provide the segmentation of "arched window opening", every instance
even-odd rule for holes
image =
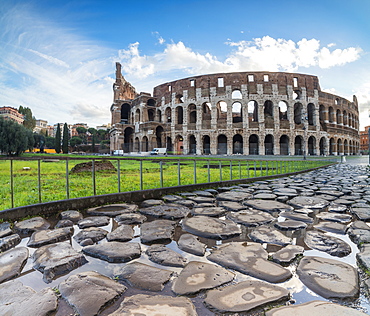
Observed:
[[[189,138],[189,154],[196,154],[196,139],[194,135],[190,135]]]
[[[289,155],[289,137],[286,135],[282,135],[279,142],[280,144],[280,155]]]
[[[133,151],[133,132],[134,132],[132,128],[131,127],[127,127],[124,131],[124,140],[123,149],[125,153],[129,153],[129,152]]]
[[[293,100],[300,100],[301,98],[302,92],[299,90],[294,90],[293,93],[293,97],[292,95]]]
[[[232,117],[233,123],[237,123],[242,122],[242,104],[239,102],[234,102],[232,106]]]
[[[345,139],[343,143],[343,147],[345,147],[343,149],[344,155],[348,155],[349,154],[348,147],[348,141]]]
[[[156,104],[156,101],[153,99],[148,99],[147,102],[147,106],[152,106],[153,108]]]
[[[221,121],[226,122],[227,118],[227,103],[224,101],[219,101],[217,104],[217,118],[219,123]]]
[[[320,122],[324,123],[325,121],[325,107],[324,105],[320,105],[319,108],[319,118]]]
[[[167,152],[168,154],[172,154],[173,152],[173,146],[171,137],[167,136],[166,139],[166,144]]]
[[[343,154],[342,140],[340,139],[338,139],[337,144],[337,154],[339,155]]]
[[[203,154],[207,154],[207,155],[211,153],[210,148],[210,137],[207,135],[206,134],[203,138]]]
[[[264,104],[264,113],[265,127],[270,128],[272,128],[274,125],[273,108],[273,104],[270,100],[266,100]]]
[[[188,120],[189,123],[196,123],[197,119],[197,115],[196,106],[195,104],[190,104],[188,108],[189,117]]]
[[[175,139],[175,148],[176,154],[177,154],[181,155],[183,152],[183,137],[181,135],[177,135]]]
[[[156,116],[157,114],[157,120],[158,122],[162,122],[162,111],[158,109],[157,112]]]
[[[183,95],[181,94],[177,94],[175,100],[175,104],[179,104],[184,102],[183,97]]]
[[[324,156],[322,155],[326,155],[326,149],[327,145],[326,140],[323,136],[320,140],[320,141],[319,145],[320,155]]]
[[[121,124],[128,124],[129,122],[129,118],[131,106],[127,103],[123,103],[121,107]]]
[[[156,131],[156,147],[161,148],[163,147],[162,137],[163,137],[164,130],[162,126],[157,126]]]
[[[227,153],[227,137],[224,135],[219,135],[217,139],[218,141],[217,149],[217,153],[220,155],[226,155]]]
[[[295,103],[294,106],[294,120],[295,124],[301,124],[302,122],[302,104],[300,103]]]
[[[294,151],[294,155],[303,155],[303,148],[302,144],[303,144],[302,136],[297,136],[296,135],[295,140],[294,147],[295,145]]]
[[[135,122],[141,122],[141,118],[140,111],[138,108],[135,113]]]
[[[288,120],[288,107],[286,102],[282,101],[281,100],[278,104],[279,110],[279,119],[282,120]]]
[[[249,154],[252,155],[259,155],[259,139],[257,135],[254,134],[249,137]]]
[[[154,121],[155,113],[154,109],[148,109],[148,121]]]
[[[211,103],[207,102],[205,102],[204,104],[203,102],[202,108],[203,120],[211,120]]]
[[[316,138],[314,136],[310,136],[308,139],[308,154],[311,155],[316,155]]]
[[[177,124],[183,124],[183,108],[182,106],[178,106],[176,109]]]
[[[242,99],[242,95],[240,90],[234,90],[232,93],[232,99]]]
[[[340,99],[338,98],[336,98],[334,102],[335,105],[339,105],[340,103]]]
[[[140,144],[139,139],[137,136],[135,139],[134,150],[134,152],[140,152]]]
[[[336,151],[335,148],[335,142],[333,138],[331,138],[329,142],[329,155],[334,155],[335,151]]]
[[[307,106],[307,114],[308,124],[311,125],[315,125],[315,108],[314,104],[310,103]]]
[[[243,139],[241,135],[239,134],[235,134],[233,138],[233,154],[243,154]]]
[[[343,111],[343,125],[348,126],[348,116],[346,111]]]
[[[270,135],[266,135],[264,143],[265,147],[265,155],[274,155],[273,149],[274,147],[274,141],[273,136],[269,134]]]
[[[144,152],[148,152],[149,150],[148,138],[145,135],[142,139],[142,147],[141,151]]]
[[[342,122],[341,110],[340,112],[339,108],[336,112],[336,120],[337,124],[341,124]]]
[[[248,118],[249,122],[258,122],[258,105],[256,101],[249,101],[248,104]]]
[[[170,123],[172,120],[172,111],[170,107],[167,107],[165,111],[166,121],[168,123]]]

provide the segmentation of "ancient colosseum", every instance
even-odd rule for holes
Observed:
[[[121,71],[121,65],[116,63],[116,80],[113,87],[114,93],[114,102],[111,107],[112,120],[111,139],[111,151],[118,150],[125,152],[147,152],[157,147],[166,148],[169,153],[180,154],[196,154],[229,155],[233,154],[254,155],[344,155],[357,154],[359,150],[359,116],[357,99],[354,95],[352,102],[342,97],[321,91],[318,78],[312,75],[278,72],[247,72],[221,73],[191,77],[162,84],[154,88],[153,95],[146,93],[137,93],[134,87],[123,78]]]

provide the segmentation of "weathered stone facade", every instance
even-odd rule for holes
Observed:
[[[342,97],[321,91],[318,78],[312,75],[278,72],[249,72],[221,73],[191,77],[162,84],[154,88],[153,97],[148,93],[136,93],[135,89],[124,78],[121,73],[121,65],[117,62],[116,80],[114,87],[114,102],[111,107],[112,118],[111,141],[111,150],[124,150],[124,152],[147,152],[156,147],[166,147],[168,151],[177,154],[215,154],[228,155],[233,154],[256,155],[322,155],[357,154],[359,150],[359,116],[357,99],[354,95],[352,102]]]

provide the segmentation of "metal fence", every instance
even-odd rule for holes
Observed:
[[[154,188],[158,188],[232,180],[278,175],[306,170],[327,165],[335,161],[331,159],[321,160],[317,159],[309,160],[258,160],[231,158],[196,158],[163,157],[159,158],[149,157],[141,158],[114,157],[89,158],[85,157],[60,157],[56,158],[44,157],[20,158],[0,158],[0,189],[1,209],[11,208],[38,203],[87,196],[140,190]],[[90,163],[89,170],[81,173],[72,173],[72,168],[80,163]],[[114,171],[100,170],[96,167],[101,161],[110,162]]]

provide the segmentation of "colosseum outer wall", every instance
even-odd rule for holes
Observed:
[[[318,78],[311,75],[276,72],[245,72],[212,74],[186,78],[162,84],[154,88],[153,96],[147,93],[137,94],[129,83],[122,77],[118,63],[116,74],[116,82],[114,86],[114,102],[111,107],[112,119],[111,142],[111,150],[122,150],[126,152],[146,152],[156,147],[166,147],[168,151],[177,154],[198,154],[229,155],[233,154],[256,155],[322,155],[357,154],[359,150],[359,141],[358,106],[356,96],[350,101],[338,96],[321,91]]]

